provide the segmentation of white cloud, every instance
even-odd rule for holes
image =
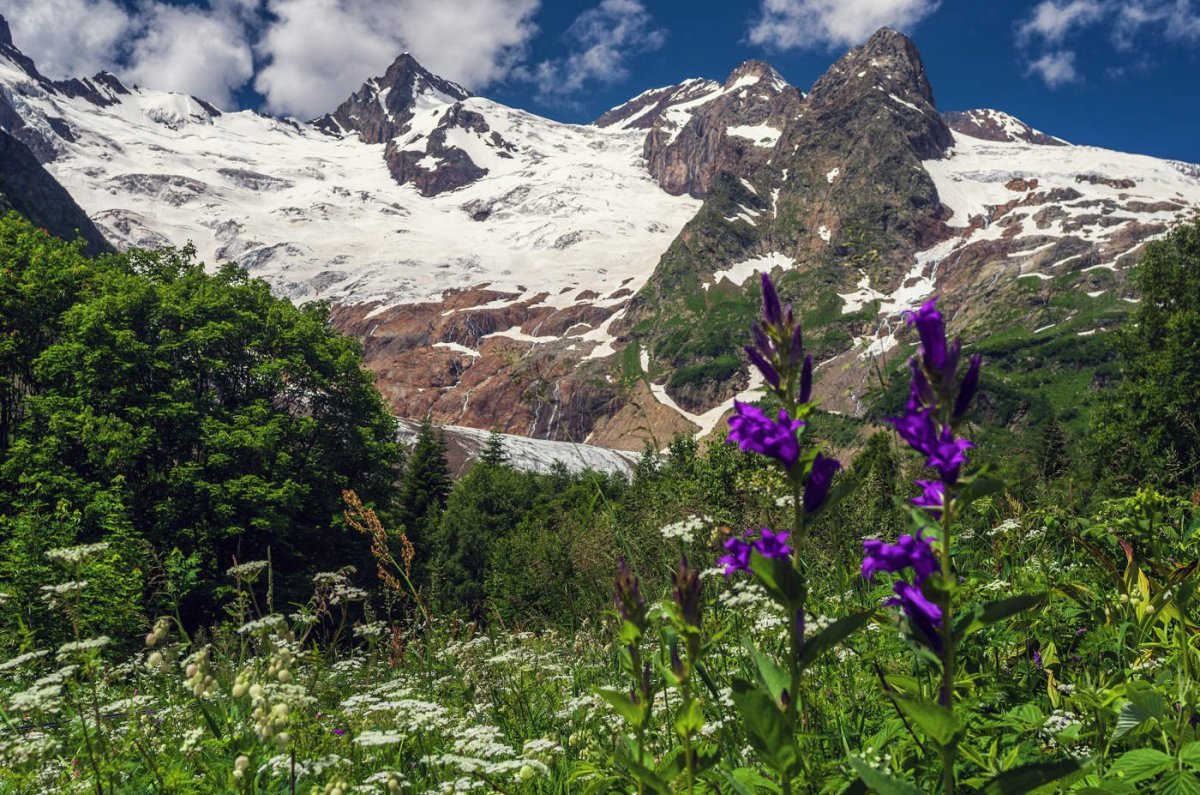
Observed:
[[[878,29],[885,26],[903,30],[910,29],[938,9],[941,0],[762,0],[759,17],[750,29],[749,38],[752,43],[780,50],[850,46],[860,44]]]
[[[88,76],[100,70],[110,70],[125,80],[153,88],[190,93],[227,108],[232,102],[232,93],[253,75],[253,62],[247,30],[259,0],[214,0],[207,6],[177,7],[153,0],[143,0],[132,14],[111,0],[17,0],[14,8],[3,9],[11,27],[15,44],[34,60],[41,72],[53,78]]]
[[[1035,7],[1030,17],[1019,26],[1018,31],[1020,37],[1025,41],[1038,37],[1050,45],[1060,44],[1071,31],[1099,21],[1107,14],[1107,3],[1099,0],[1072,0],[1068,2],[1061,0],[1044,0]]]
[[[134,22],[131,16],[113,0],[17,0],[13,4],[5,3],[2,13],[10,25],[15,45],[33,59],[42,73],[54,79],[93,74],[104,69],[114,69],[119,61],[120,48],[130,35]]]
[[[1027,73],[1036,74],[1044,80],[1048,87],[1055,88],[1080,80],[1075,65],[1076,54],[1072,51],[1060,50],[1047,53],[1030,63]]]
[[[254,75],[254,63],[246,19],[239,14],[240,6],[220,4],[215,8],[181,7],[145,3],[139,15],[142,26],[133,42],[128,66],[122,70],[122,76],[143,85],[191,94],[228,109],[236,104],[232,94]]]
[[[332,110],[369,77],[381,74],[400,52],[409,51],[430,71],[477,90],[507,76],[523,58],[536,29],[532,20],[541,0],[297,0],[268,0],[268,10],[272,16],[256,48],[265,63],[254,84],[266,98],[269,111],[309,118]]]
[[[525,75],[536,83],[539,97],[552,101],[565,99],[576,94],[590,82],[612,83],[628,77],[627,61],[632,55],[660,48],[666,42],[666,32],[658,28],[640,0],[603,0],[599,5],[580,14],[568,29],[566,37],[573,49],[566,57],[540,62]]]

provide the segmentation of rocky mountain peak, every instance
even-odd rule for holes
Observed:
[[[761,60],[753,59],[744,62],[732,71],[724,83],[726,91],[738,86],[747,86],[761,83],[764,87],[768,87],[777,91],[787,87],[787,82],[771,65]]]
[[[354,133],[365,143],[386,143],[399,134],[406,133],[418,104],[449,105],[473,96],[470,91],[425,69],[411,54],[406,52],[397,57],[382,76],[368,80],[332,113],[315,120],[314,124],[327,133],[335,135]]]
[[[931,107],[935,106],[933,94],[921,56],[914,42],[906,36],[889,28],[881,28],[864,44],[852,49],[832,66],[814,85],[810,93],[817,103],[827,96],[841,93],[847,85],[875,86],[908,99],[918,98]]]
[[[10,27],[6,19],[0,14],[0,45],[12,46],[13,44]]]

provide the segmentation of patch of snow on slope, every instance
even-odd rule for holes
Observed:
[[[755,146],[766,148],[774,147],[781,136],[781,131],[764,124],[751,126],[729,126],[726,131],[727,135],[743,138],[753,142]]]
[[[667,392],[665,385],[650,383],[651,392],[659,403],[666,406],[697,426],[698,430],[693,434],[693,438],[699,439],[711,433],[717,426],[723,416],[733,409],[732,403],[723,403],[701,414],[691,413],[679,406]],[[761,373],[756,368],[750,367],[748,387],[733,398],[740,402],[753,402],[761,399],[765,381]]]
[[[826,179],[828,183],[832,184],[835,180],[840,174],[840,167],[835,167],[826,173]]]
[[[714,272],[712,284],[717,284],[723,279],[727,279],[736,286],[742,286],[754,273],[769,272],[776,268],[788,269],[795,265],[795,259],[778,252],[773,252],[756,258],[736,263],[724,270]]]
[[[845,303],[842,309],[842,314],[849,314],[860,310],[875,300],[886,300],[888,296],[875,290],[870,287],[870,279],[865,270],[859,269],[860,278],[856,286],[856,290],[849,293],[839,295]]]

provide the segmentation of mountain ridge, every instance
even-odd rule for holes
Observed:
[[[468,93],[403,55],[329,114],[310,123],[216,110],[196,99],[93,78],[76,94],[33,78],[11,57],[0,58],[0,127],[38,133],[55,155],[47,165],[120,246],[195,242],[206,261],[235,261],[296,300],[329,299],[336,325],[360,338],[381,389],[399,415],[534,436],[638,449],[647,441],[662,446],[674,432],[707,433],[717,425],[730,397],[754,398],[755,377],[730,345],[756,312],[750,282],[756,271],[770,271],[803,316],[828,408],[859,416],[869,411],[872,371],[889,368],[913,343],[897,317],[936,291],[955,307],[954,327],[984,332],[1010,328],[1026,346],[1049,334],[1070,352],[1120,321],[1131,296],[1124,275],[1140,247],[1200,203],[1200,174],[1173,162],[1064,144],[997,110],[941,114],[915,44],[886,28],[833,63],[806,95],[763,61],[745,61],[721,81],[697,78],[640,93],[587,125],[563,125]]]

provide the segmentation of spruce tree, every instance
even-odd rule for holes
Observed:
[[[480,462],[494,466],[500,466],[509,464],[509,455],[504,443],[503,436],[497,431],[493,430],[489,435],[479,458]]]
[[[415,580],[420,584],[428,582],[428,570],[436,553],[440,515],[451,489],[444,436],[427,414],[420,427],[417,439],[409,456],[401,490],[400,519],[415,550]]]

